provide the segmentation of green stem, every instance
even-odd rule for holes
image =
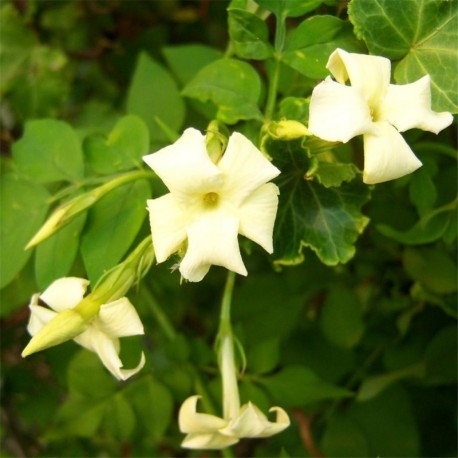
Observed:
[[[280,70],[280,66],[282,58],[282,53],[284,45],[286,32],[285,21],[285,17],[281,16],[277,17],[274,47],[275,45],[274,63],[274,67],[270,76],[265,115],[265,123],[270,122],[273,116],[276,102]]]
[[[168,317],[161,308],[155,298],[147,286],[142,289],[142,294],[147,299],[147,303],[164,334],[169,340],[173,340],[176,336],[176,332]]]
[[[231,306],[232,296],[235,280],[235,273],[229,270],[226,282],[222,300],[220,316],[220,322],[219,331],[218,335],[223,334],[227,332],[231,333],[231,323],[230,312]]]

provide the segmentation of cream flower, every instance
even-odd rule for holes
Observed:
[[[127,370],[121,369],[123,365],[119,357],[120,346],[119,337],[144,334],[143,326],[135,309],[128,299],[124,297],[115,301],[102,305],[97,315],[89,320],[88,323],[84,323],[80,317],[81,334],[74,338],[77,343],[97,354],[105,366],[117,379],[124,380],[135,374],[144,366],[145,360],[143,352],[139,363],[136,368]],[[33,337],[48,323],[59,315],[64,314],[81,302],[88,286],[88,280],[74,277],[66,277],[55,281],[41,294],[34,294],[29,305],[31,314],[27,329]],[[40,299],[51,308],[38,305]],[[61,341],[69,340],[62,337]],[[62,329],[62,334],[65,334],[65,329]],[[76,312],[74,316],[79,316]]]
[[[185,400],[179,411],[179,426],[181,431],[187,435],[182,443],[182,447],[194,449],[221,449],[237,443],[240,438],[258,438],[269,437],[282,431],[288,427],[290,423],[287,413],[280,407],[273,407],[269,410],[276,412],[276,422],[270,422],[257,406],[249,402],[240,407],[240,405],[233,351],[232,336],[226,336],[223,340],[221,352],[222,356],[221,366],[223,389],[223,418],[212,415],[197,412],[196,406],[200,396],[194,395]]]
[[[398,178],[414,171],[422,165],[399,133],[414,128],[438,133],[452,123],[454,117],[448,112],[437,113],[431,110],[430,76],[426,75],[412,84],[396,85],[390,84],[390,61],[383,57],[349,53],[341,49],[337,49],[330,56],[327,66],[336,81],[329,77],[313,89],[310,105],[309,130],[315,135],[325,140],[346,142],[357,135],[364,135],[364,172],[363,179],[365,183],[374,184]],[[349,78],[351,86],[344,85]]]
[[[182,276],[189,281],[200,281],[206,274],[213,263],[243,275],[248,275],[238,245],[238,234],[243,235],[257,243],[269,253],[273,253],[272,234],[278,203],[278,187],[268,182],[280,173],[249,140],[239,133],[233,133],[230,138],[225,153],[216,164],[211,161],[206,149],[205,136],[195,129],[189,127],[175,143],[143,158],[164,182],[171,193],[147,202],[153,241],[157,262],[163,262],[187,241],[186,252],[179,267]]]

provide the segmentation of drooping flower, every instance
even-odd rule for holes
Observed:
[[[170,193],[147,202],[153,241],[157,263],[162,262],[185,245],[186,251],[179,267],[182,276],[189,281],[200,281],[206,274],[213,263],[243,275],[248,275],[239,250],[238,234],[243,235],[257,243],[269,253],[273,252],[272,234],[278,203],[278,187],[268,182],[280,173],[248,139],[239,133],[234,133],[230,136],[226,150],[221,158],[215,164],[207,153],[205,136],[195,129],[189,127],[175,143],[143,158],[165,183]]]
[[[179,426],[181,431],[187,434],[182,443],[183,447],[193,449],[221,449],[235,444],[242,438],[262,438],[271,436],[281,432],[289,426],[290,421],[286,412],[281,407],[273,407],[269,410],[276,413],[276,418],[274,422],[269,421],[265,415],[257,406],[250,402],[240,406],[240,402],[234,361],[232,336],[228,335],[223,339],[221,353],[222,357],[221,364],[223,391],[223,417],[197,412],[196,407],[200,396],[194,395],[185,400],[180,409],[179,416]]]
[[[415,128],[438,133],[452,123],[454,117],[448,112],[437,113],[431,110],[430,76],[426,75],[413,83],[402,85],[390,84],[391,65],[389,60],[383,57],[349,53],[341,49],[336,49],[329,58],[327,66],[336,81],[328,77],[313,90],[310,105],[309,130],[315,135],[325,140],[346,142],[357,135],[363,135],[364,143],[364,172],[363,179],[365,183],[374,184],[398,178],[414,171],[422,165],[403,138],[400,132]],[[351,81],[351,86],[345,86],[347,79]]]
[[[67,277],[56,280],[41,294],[33,295],[29,307],[32,313],[26,330],[34,337],[24,351],[23,357],[41,349],[41,343],[35,339],[44,341],[49,337],[40,335],[45,331],[52,334],[53,344],[60,343],[73,338],[77,343],[98,355],[104,365],[117,379],[125,380],[139,371],[144,366],[145,358],[142,352],[139,364],[133,369],[122,369],[123,365],[119,357],[120,347],[119,337],[130,336],[144,334],[143,326],[135,309],[126,297],[101,305],[96,315],[86,320],[74,309],[83,299],[89,282],[85,279],[73,277]],[[49,308],[39,305],[39,299],[49,306]],[[64,317],[63,321],[58,319]]]

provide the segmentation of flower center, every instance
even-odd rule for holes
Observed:
[[[209,192],[203,196],[203,200],[205,207],[210,208],[211,208],[215,207],[218,203],[219,199],[219,195],[217,193],[213,192]]]

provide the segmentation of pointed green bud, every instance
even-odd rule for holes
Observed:
[[[277,139],[284,140],[293,140],[298,138],[312,135],[303,123],[293,120],[283,120],[276,122],[272,122],[268,125],[267,130],[269,134],[273,137]]]
[[[32,338],[29,343],[23,351],[21,356],[25,357],[31,354],[59,344],[72,339],[84,332],[87,328],[87,322],[78,312],[73,309],[67,309],[60,312],[40,329]]]
[[[211,159],[213,163],[217,164],[221,158],[227,146],[228,141],[229,133],[226,127],[218,121],[214,120],[215,121],[211,121],[207,128],[206,141],[206,146],[208,154]]]

